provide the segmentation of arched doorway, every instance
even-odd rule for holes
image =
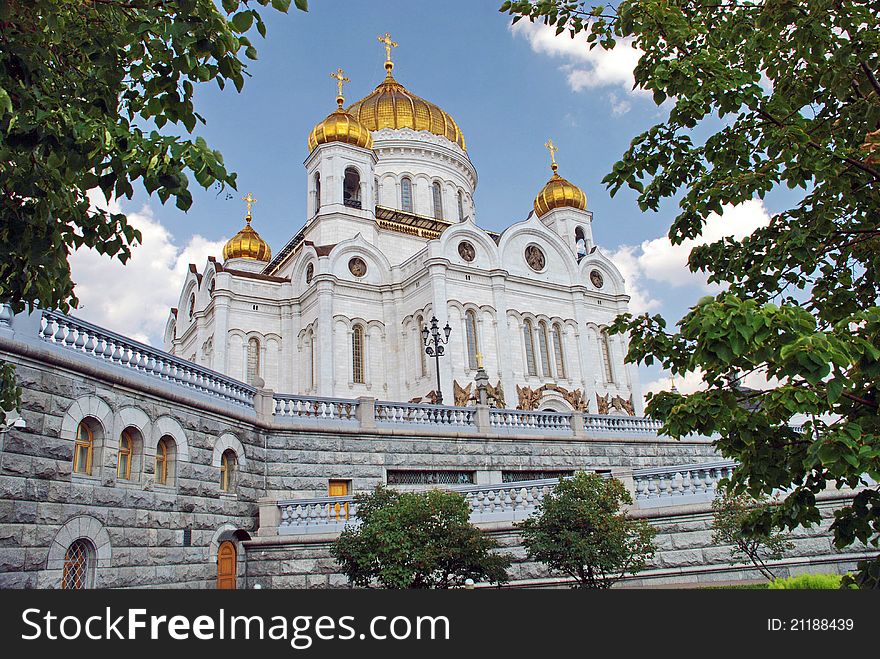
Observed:
[[[236,567],[237,553],[235,545],[232,541],[227,540],[221,543],[218,549],[217,558],[217,589],[236,589]]]

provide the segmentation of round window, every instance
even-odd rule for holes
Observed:
[[[352,274],[356,277],[362,277],[366,274],[367,270],[367,266],[364,260],[359,257],[353,257],[349,262],[349,269]]]
[[[472,262],[475,258],[475,248],[470,242],[466,241],[461,241],[458,246],[458,251],[459,255],[464,261],[468,262]]]
[[[537,272],[541,271],[545,268],[546,260],[544,253],[538,245],[531,244],[526,247],[524,254],[525,259],[530,268]]]

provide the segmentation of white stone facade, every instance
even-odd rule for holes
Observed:
[[[270,264],[238,258],[222,264],[211,258],[200,272],[192,265],[184,283],[178,307],[169,319],[164,349],[237,379],[253,382],[257,376],[273,391],[343,398],[363,396],[400,401],[423,398],[436,387],[435,361],[424,353],[421,329],[435,315],[441,327],[448,322],[452,329],[445,356],[440,359],[440,380],[445,404],[453,404],[453,381],[466,388],[476,375],[475,353],[481,353],[492,386],[501,383],[507,408],[519,407],[518,386],[542,391],[534,407],[561,411],[573,409],[563,392],[582,392],[588,411],[597,412],[597,394],[632,401],[636,415],[642,412],[636,371],[624,363],[625,341],[621,336],[604,337],[604,330],[629,303],[620,271],[593,243],[591,212],[568,207],[557,208],[539,218],[533,214],[497,234],[477,227],[473,197],[477,174],[466,152],[446,138],[423,131],[382,129],[374,132],[373,150],[336,142],[319,145],[305,161],[308,201],[306,224]],[[524,253],[537,247],[544,258],[540,268],[529,267]],[[527,328],[531,328],[531,345],[526,344]]]

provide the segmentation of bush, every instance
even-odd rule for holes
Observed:
[[[805,574],[797,576],[773,580],[767,586],[768,589],[839,589],[841,584],[841,576],[833,574]]]

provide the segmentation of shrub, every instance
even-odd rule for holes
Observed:
[[[833,574],[803,574],[797,576],[773,580],[767,585],[768,589],[836,589],[840,588],[841,580],[841,576]]]

